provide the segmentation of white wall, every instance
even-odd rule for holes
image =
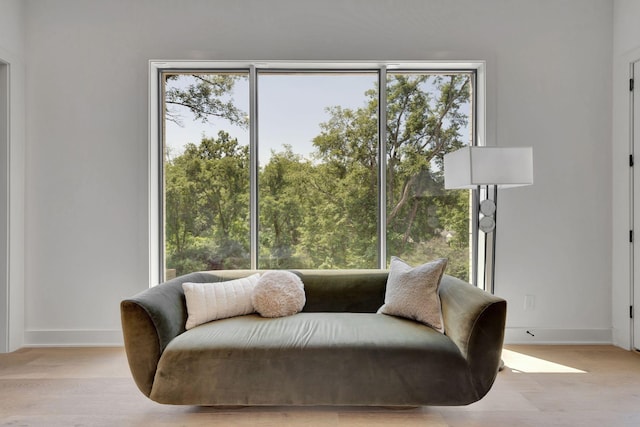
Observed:
[[[632,0],[616,0],[614,4],[613,72],[613,110],[612,203],[613,209],[612,234],[613,238],[612,253],[613,264],[612,269],[612,304],[613,340],[616,345],[627,348],[631,347],[631,331],[629,314],[630,296],[630,266],[628,232],[631,227],[629,218],[630,196],[628,157],[630,152],[629,141],[629,64],[640,59],[640,27],[637,22],[640,17],[640,2]],[[636,253],[640,253],[636,242]],[[637,224],[635,233],[639,233]],[[635,152],[637,160],[639,153]],[[635,343],[637,348],[640,343]]]
[[[509,300],[508,324],[510,340],[610,341],[611,324],[611,201],[611,83],[612,4],[598,0],[537,1],[471,0],[448,2],[433,0],[327,0],[319,2],[243,0],[139,1],[32,0],[27,3],[27,93],[29,126],[27,156],[27,284],[26,343],[31,344],[100,344],[120,341],[118,301],[147,287],[147,66],[150,59],[420,60],[437,59],[484,59],[488,61],[488,143],[534,146],[536,182],[533,186],[501,193],[497,261],[496,292]],[[524,295],[536,295],[535,311],[523,311]],[[535,339],[519,328],[534,330]]]
[[[1,80],[8,85],[0,88],[0,94],[8,111],[0,112],[5,117],[0,119],[1,132],[0,139],[0,206],[0,285],[0,352],[15,350],[23,345],[24,325],[24,222],[25,165],[24,46],[25,42],[24,27],[24,3],[19,0],[0,0],[0,68]]]

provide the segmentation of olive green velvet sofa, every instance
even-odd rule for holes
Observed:
[[[412,320],[376,313],[383,303],[388,272],[383,270],[297,270],[305,286],[306,304],[301,313],[282,318],[263,318],[255,314],[212,321],[185,331],[187,312],[182,282],[217,282],[248,276],[256,271],[203,271],[186,275],[151,288],[121,303],[121,314],[126,353],[133,377],[141,392],[156,402],[169,404],[227,406],[280,405],[353,405],[378,406],[465,405],[481,399],[490,389],[498,372],[504,335],[506,302],[464,282],[446,275],[442,279],[439,290],[445,334]]]

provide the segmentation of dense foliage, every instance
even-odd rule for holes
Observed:
[[[334,106],[327,109],[331,118],[320,125],[321,132],[313,140],[315,150],[311,158],[304,158],[287,145],[272,154],[268,163],[261,166],[258,175],[259,217],[259,268],[376,268],[378,264],[378,98],[375,90],[369,90],[363,107],[351,109]],[[469,251],[469,192],[443,190],[443,155],[466,144],[461,133],[467,128],[470,91],[469,75],[397,74],[389,77],[387,88],[386,184],[387,256],[396,255],[415,265],[440,256],[449,258],[448,274],[468,279]],[[249,149],[221,129],[215,138],[203,137],[199,144],[188,144],[183,153],[165,161],[165,223],[166,265],[181,274],[191,271],[226,268],[249,268]],[[196,118],[206,119],[207,114],[229,116],[230,122],[240,123],[244,115],[231,104],[220,100],[220,95],[231,90],[235,76],[216,76],[217,91],[202,86],[210,85],[204,77],[187,89],[167,91],[166,102],[190,107]]]

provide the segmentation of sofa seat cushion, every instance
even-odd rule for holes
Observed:
[[[263,318],[255,314],[215,321],[195,327],[172,340],[163,353],[159,362],[150,397],[160,403],[203,405],[390,405],[459,404],[476,400],[469,377],[468,366],[456,345],[446,336],[425,325],[406,319],[371,313],[300,313],[293,316],[278,318]]]

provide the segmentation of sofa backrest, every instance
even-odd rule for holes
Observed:
[[[290,270],[301,278],[305,286],[306,303],[303,309],[304,312],[376,312],[383,304],[388,274],[387,270],[357,270]],[[265,270],[217,270],[200,273],[200,277],[207,281],[218,282],[247,276]]]

